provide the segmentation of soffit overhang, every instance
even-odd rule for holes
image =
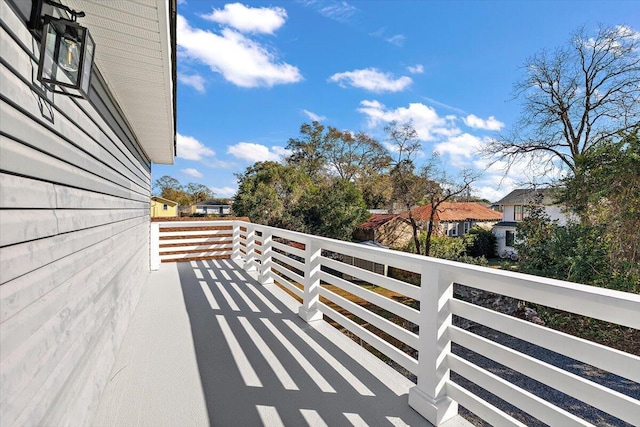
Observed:
[[[175,153],[175,36],[175,0],[64,0],[65,4],[73,9],[86,12],[86,16],[78,19],[79,23],[88,28],[96,44],[95,63],[115,100],[124,114],[139,143],[152,162],[163,164],[173,164]]]

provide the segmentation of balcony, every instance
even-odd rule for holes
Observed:
[[[151,254],[152,273],[145,288],[94,420],[95,425],[430,425],[466,425],[458,414],[462,407],[493,425],[640,425],[640,357],[596,344],[454,298],[454,286],[460,285],[579,314],[636,329],[640,327],[640,296],[615,291],[429,258],[307,235],[235,220],[152,223]],[[418,285],[359,267],[359,260],[370,261],[418,279]]]

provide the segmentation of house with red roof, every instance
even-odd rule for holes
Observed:
[[[436,209],[435,215],[433,216],[434,226],[434,231],[439,235],[455,237],[461,236],[467,233],[472,227],[477,226],[489,230],[498,222],[502,219],[502,214],[482,204],[475,202],[442,202]],[[422,228],[426,229],[431,215],[431,205],[425,205],[414,208],[412,212],[413,216]],[[407,213],[402,213],[403,216],[408,217]]]

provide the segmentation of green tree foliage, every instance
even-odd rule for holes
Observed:
[[[489,261],[483,256],[469,256],[467,244],[463,239],[440,236],[433,236],[431,239],[431,252],[429,256],[437,258],[460,262],[470,264],[487,266]],[[415,244],[412,240],[404,249],[403,251],[415,253]],[[420,245],[424,246],[427,236],[425,232],[421,232],[419,238]]]
[[[198,183],[188,183],[185,188],[185,192],[186,192],[190,200],[190,204],[198,203],[213,198],[215,194],[210,188],[202,184]]]
[[[182,186],[178,180],[168,175],[164,175],[156,180],[153,185],[154,194],[163,198],[177,202],[181,205],[188,205],[188,198]]]
[[[494,235],[490,230],[486,230],[478,226],[474,226],[462,237],[465,247],[465,253],[472,257],[478,257],[483,256],[486,258],[493,258],[495,254],[496,239]]]
[[[564,203],[580,215],[583,225],[599,226],[609,242],[608,260],[611,264],[623,268],[624,263],[637,266],[636,272],[640,275],[640,139],[638,135],[639,127],[629,133],[621,133],[618,141],[603,141],[588,154],[579,157],[577,172],[564,180],[564,187],[561,198]]]
[[[345,240],[349,240],[354,228],[365,220],[368,215],[361,194],[352,182],[342,179],[336,179],[327,183],[314,184],[303,171],[291,165],[284,165],[274,162],[258,162],[238,176],[239,188],[235,197],[234,211],[237,215],[249,217],[252,221],[267,225]]]
[[[320,177],[337,177],[344,180],[351,181],[378,173],[387,168],[390,160],[389,155],[381,144],[364,132],[354,133],[348,130],[342,131],[330,126],[326,127],[315,120],[310,124],[304,123],[300,129],[300,137],[290,139],[287,148],[292,153],[286,159],[289,164],[299,167],[316,182]]]
[[[627,263],[610,263],[609,258],[612,243],[605,231],[606,225],[592,225],[576,223],[570,223],[565,226],[561,226],[550,220],[541,207],[532,206],[530,216],[519,223],[517,231],[518,240],[516,244],[520,258],[519,264],[521,272],[564,280],[636,293],[640,292],[640,275],[637,271],[637,266]]]
[[[310,178],[295,167],[285,165],[275,162],[258,162],[247,168],[245,172],[237,175],[239,187],[235,196],[233,208],[236,215],[249,217],[253,221],[257,223],[296,230],[300,230],[301,224],[292,214],[300,199],[312,184]]]
[[[302,197],[295,211],[302,223],[301,231],[311,234],[334,238],[342,240],[350,240],[353,230],[369,217],[366,207],[361,194],[353,183],[344,179],[337,179],[331,185],[316,187],[310,187]]]
[[[156,180],[153,185],[154,194],[161,197],[177,202],[182,206],[188,206],[214,197],[214,192],[205,185],[197,183],[188,183],[185,187],[176,179],[168,175],[164,175]]]

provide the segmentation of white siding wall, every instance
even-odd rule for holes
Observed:
[[[116,128],[87,101],[49,94],[45,100],[35,91],[39,85],[36,80],[38,45],[32,38],[23,20],[4,0],[0,0],[0,212],[0,416],[2,426],[23,425],[81,425],[90,423],[148,271],[150,165],[144,156],[131,149],[136,143],[127,139],[128,129]]]
[[[514,216],[515,210],[513,205],[507,205],[503,207],[503,210],[502,215],[503,221],[514,221]]]

